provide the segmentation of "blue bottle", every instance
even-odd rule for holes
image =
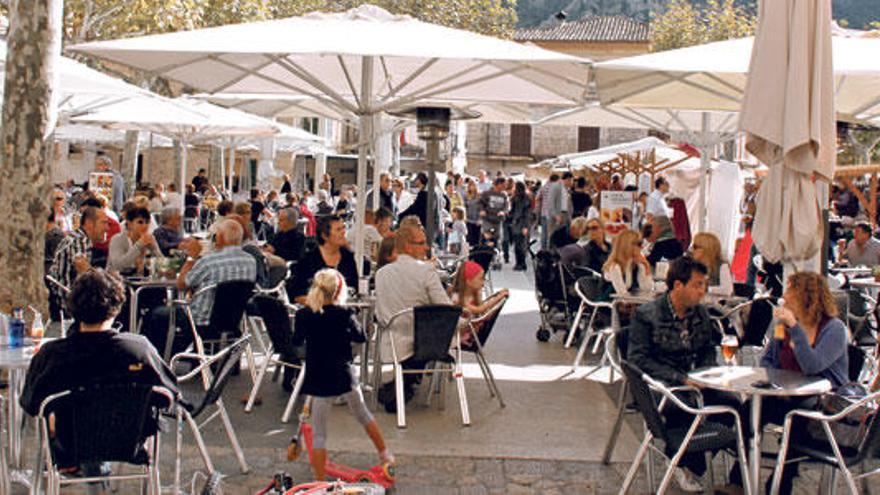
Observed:
[[[24,341],[25,331],[24,308],[14,308],[12,316],[9,321],[8,330],[8,340],[9,346],[14,348],[23,346]]]

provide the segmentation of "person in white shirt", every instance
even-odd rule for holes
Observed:
[[[376,274],[376,315],[380,322],[388,322],[394,314],[418,306],[430,304],[441,304],[450,305],[451,301],[432,262],[426,261],[429,246],[424,231],[421,227],[407,225],[398,228],[395,239],[395,246],[398,254],[396,261],[382,267]],[[412,316],[397,318],[386,339],[382,339],[382,356],[392,356],[390,341],[393,340],[397,355],[403,367],[413,369],[423,368],[427,363],[412,361],[414,339]],[[378,396],[388,412],[396,411],[394,383],[390,382],[381,388]],[[418,382],[420,375],[407,374],[404,379],[405,395],[406,401],[413,397],[415,386]]]
[[[619,233],[612,243],[612,250],[603,268],[604,278],[611,283],[616,294],[628,294],[640,291],[648,291],[653,289],[653,283],[650,265],[641,252],[641,237],[638,232],[628,229]]]
[[[378,246],[384,238],[375,225],[375,213],[371,210],[365,210],[364,221],[363,227],[364,231],[364,248],[363,252],[365,257],[370,261],[374,261],[378,252]],[[353,251],[356,244],[356,229],[350,229],[347,233],[347,240]]]
[[[666,202],[665,197],[670,188],[668,181],[662,177],[658,177],[655,181],[655,188],[648,198],[645,212],[647,222],[653,218],[662,216],[668,218],[672,218],[672,213]]]
[[[733,278],[731,272],[730,265],[722,258],[720,241],[714,234],[706,232],[700,232],[695,235],[692,244],[692,251],[694,259],[703,263],[708,269],[708,273],[707,277],[709,282],[708,292],[714,294],[726,296],[732,295],[734,291]]]
[[[175,183],[169,183],[167,187],[167,191],[165,195],[165,205],[174,207],[183,209],[183,198],[177,190]]]

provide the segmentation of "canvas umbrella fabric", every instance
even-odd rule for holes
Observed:
[[[271,136],[278,132],[278,126],[265,119],[238,111],[226,109],[207,102],[179,99],[173,100],[157,96],[130,97],[118,103],[110,104],[72,119],[74,121],[101,125],[110,129],[144,131],[153,132],[178,139],[181,143],[180,183],[179,188],[183,192],[186,179],[188,145],[200,142],[209,142],[226,136]],[[185,206],[181,201],[181,212]]]
[[[359,191],[365,191],[367,155],[374,138],[373,117],[383,112],[401,112],[430,99],[465,103],[479,101],[531,102],[553,105],[579,105],[590,100],[589,61],[535,47],[419,21],[408,16],[395,15],[369,4],[341,13],[313,13],[301,17],[78,45],[71,49],[161,75],[207,93],[277,93],[309,96],[335,109],[356,115],[359,121],[360,139],[357,179]],[[356,238],[357,259],[362,259],[363,232],[359,227]],[[357,201],[357,216],[363,218],[365,201]]]
[[[764,257],[771,261],[809,259],[817,253],[824,237],[817,191],[812,178],[830,180],[833,176],[836,152],[834,81],[832,69],[831,12],[830,0],[794,1],[765,0],[760,5],[758,30],[752,56],[741,116],[741,127],[747,134],[747,150],[771,167],[769,176],[759,192],[752,234],[755,244]]]

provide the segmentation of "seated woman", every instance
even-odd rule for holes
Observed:
[[[148,232],[151,218],[150,212],[146,208],[138,207],[130,207],[126,213],[125,231],[117,234],[112,238],[109,246],[108,269],[128,275],[133,274],[144,275],[145,256],[149,254],[156,257],[161,257],[158,245],[153,235]]]
[[[586,237],[588,240],[585,246],[587,256],[586,261],[586,266],[598,273],[603,272],[603,267],[607,261],[613,246],[605,240],[605,230],[599,217],[589,219],[586,225]]]
[[[774,316],[781,326],[774,329],[774,334],[761,361],[762,366],[799,372],[811,376],[818,376],[829,380],[835,389],[848,382],[847,328],[841,320],[837,318],[838,310],[825,278],[818,273],[801,272],[790,276],[784,295],[785,305],[774,310]],[[809,409],[815,406],[816,398],[800,399],[765,399],[762,422],[782,424],[786,413],[793,409]],[[797,474],[797,463],[792,463],[785,468],[780,493],[791,493],[793,479]],[[795,422],[792,426],[795,430],[792,436],[807,435],[805,422]]]
[[[325,268],[333,268],[341,273],[349,287],[358,287],[358,273],[354,256],[348,245],[345,225],[341,217],[334,215],[328,215],[320,218],[317,229],[317,235],[319,246],[303,256],[297,265],[292,284],[288,291],[290,297],[295,299],[299,303],[304,304],[306,295],[316,273]]]
[[[483,268],[477,263],[473,261],[466,261],[459,267],[454,278],[454,282],[450,288],[450,297],[453,303],[462,307],[462,320],[459,326],[461,345],[465,346],[471,343],[475,337],[472,332],[480,329],[471,329],[467,323],[468,319],[482,315],[500,301],[509,295],[508,289],[502,289],[484,301],[482,297],[482,292],[485,274]]]
[[[713,233],[701,232],[695,235],[692,244],[693,257],[704,264],[708,269],[708,273],[709,285],[708,292],[714,294],[729,296],[733,294],[734,290],[733,281],[730,266],[721,256],[721,247],[719,239]]]
[[[619,233],[612,243],[612,251],[602,269],[605,279],[611,283],[616,294],[627,294],[642,290],[650,290],[654,287],[651,275],[651,269],[647,261],[641,252],[641,241],[640,236],[637,232],[628,229]]]

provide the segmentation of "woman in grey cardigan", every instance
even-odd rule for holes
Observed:
[[[125,230],[115,235],[110,241],[107,268],[123,274],[143,274],[145,256],[149,253],[157,258],[161,256],[156,240],[148,231],[150,223],[150,213],[146,208],[134,207],[127,210],[126,217]]]

